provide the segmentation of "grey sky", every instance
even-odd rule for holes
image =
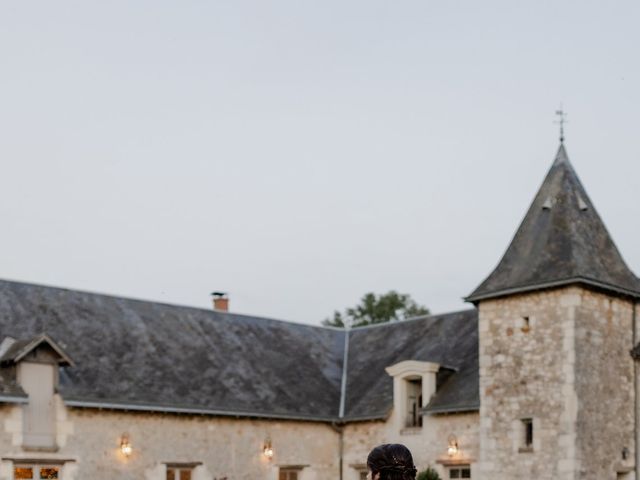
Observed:
[[[640,100],[640,6],[639,2],[388,1],[153,1],[1,2],[0,7],[0,222],[0,277],[209,308],[211,290],[229,290],[232,310],[316,324],[336,308],[352,305],[366,291],[402,290],[437,312],[464,308],[461,297],[469,293],[496,265],[552,161],[559,141],[553,113],[561,101],[569,113],[566,144],[571,160],[630,267],[640,273],[638,179],[640,175],[638,123]]]

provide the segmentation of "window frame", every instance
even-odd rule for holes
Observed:
[[[405,417],[404,428],[422,428],[423,422],[423,417],[422,410],[423,406],[422,391],[422,385],[423,381],[422,376],[408,376],[403,379],[405,382],[405,391],[406,413]]]
[[[522,417],[519,422],[520,434],[520,445],[518,449],[519,453],[526,453],[534,451],[534,434],[535,436],[534,427],[535,422],[533,417]]]
[[[193,474],[193,467],[167,467],[166,472],[166,480],[188,480],[192,480]],[[183,479],[182,477],[182,473],[188,473],[188,479]],[[170,478],[169,473],[171,471],[173,471],[173,478]]]
[[[17,480],[16,473],[16,468],[31,468],[33,475],[31,480],[44,480],[41,473],[41,469],[50,468],[57,469],[57,480],[62,480],[62,469],[63,465],[56,463],[52,463],[49,461],[37,462],[15,462],[14,460],[12,467],[12,477]]]
[[[182,471],[189,472],[190,480],[193,480],[194,472],[195,468],[203,464],[202,462],[165,462],[166,469],[165,473],[165,477],[167,480],[181,480],[179,475]],[[173,479],[169,479],[169,470],[173,470],[175,471]]]
[[[452,480],[465,479],[471,479],[471,464],[461,464],[459,465],[452,465],[447,468],[447,479],[449,480],[454,479]],[[468,476],[462,476],[467,472],[468,472]],[[452,474],[456,471],[456,475]]]
[[[279,467],[278,474],[278,480],[300,480],[300,473],[303,469],[299,467],[285,466],[281,466],[283,467]],[[293,474],[296,476],[293,478],[289,477]],[[283,473],[285,476],[284,478],[282,477]]]
[[[400,434],[417,434],[421,431],[420,418],[425,415],[424,409],[424,405],[428,405],[433,395],[436,393],[438,384],[437,375],[441,367],[438,363],[420,361],[416,360],[404,360],[385,368],[386,373],[393,378],[393,389],[394,427],[400,431]],[[417,378],[421,379],[422,408],[416,408],[417,412],[416,426],[410,426],[415,422],[408,422],[410,416],[408,395],[409,385],[409,381]],[[418,398],[416,398],[417,403],[420,403]]]

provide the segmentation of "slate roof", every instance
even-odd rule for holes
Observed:
[[[406,359],[438,362],[456,369],[433,400],[433,412],[478,408],[477,315],[475,310],[428,317],[382,326],[345,331],[340,329],[291,323],[270,319],[103,295],[43,286],[0,280],[0,338],[28,339],[45,332],[75,363],[61,369],[59,390],[67,406],[96,407],[257,417],[304,419],[319,421],[346,421],[367,418],[385,418],[392,408],[392,380],[383,369],[394,363]],[[0,367],[0,400],[6,399],[2,392],[19,397],[25,395]],[[343,365],[347,345],[348,368],[344,372]],[[341,412],[341,398],[347,400]]]
[[[19,402],[23,402],[27,400],[27,396],[23,389],[16,383],[15,375],[5,369],[0,368],[0,401]]]
[[[624,295],[640,298],[640,281],[628,267],[624,261],[573,168],[563,145],[561,143],[554,162],[506,252],[495,269],[466,300],[476,303],[484,299],[543,288],[578,283]]]
[[[402,322],[353,329],[350,333],[345,417],[353,419],[372,417],[383,417],[388,414],[393,402],[393,385],[391,376],[380,374],[385,368],[405,360],[429,361],[454,369],[455,373],[443,384],[425,410],[430,413],[475,410],[479,409],[478,342],[478,323],[477,310],[473,309],[441,315],[428,316]]]

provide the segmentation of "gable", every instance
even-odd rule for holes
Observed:
[[[5,337],[0,346],[0,364],[7,364],[11,363],[16,364],[23,361],[29,361],[37,363],[48,363],[66,366],[74,364],[70,358],[58,344],[45,334],[41,334],[29,339],[17,340],[11,337]]]

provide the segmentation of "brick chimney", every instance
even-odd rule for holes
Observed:
[[[216,291],[211,294],[213,298],[213,306],[214,310],[219,311],[224,311],[224,312],[228,311],[229,302],[228,293]]]

